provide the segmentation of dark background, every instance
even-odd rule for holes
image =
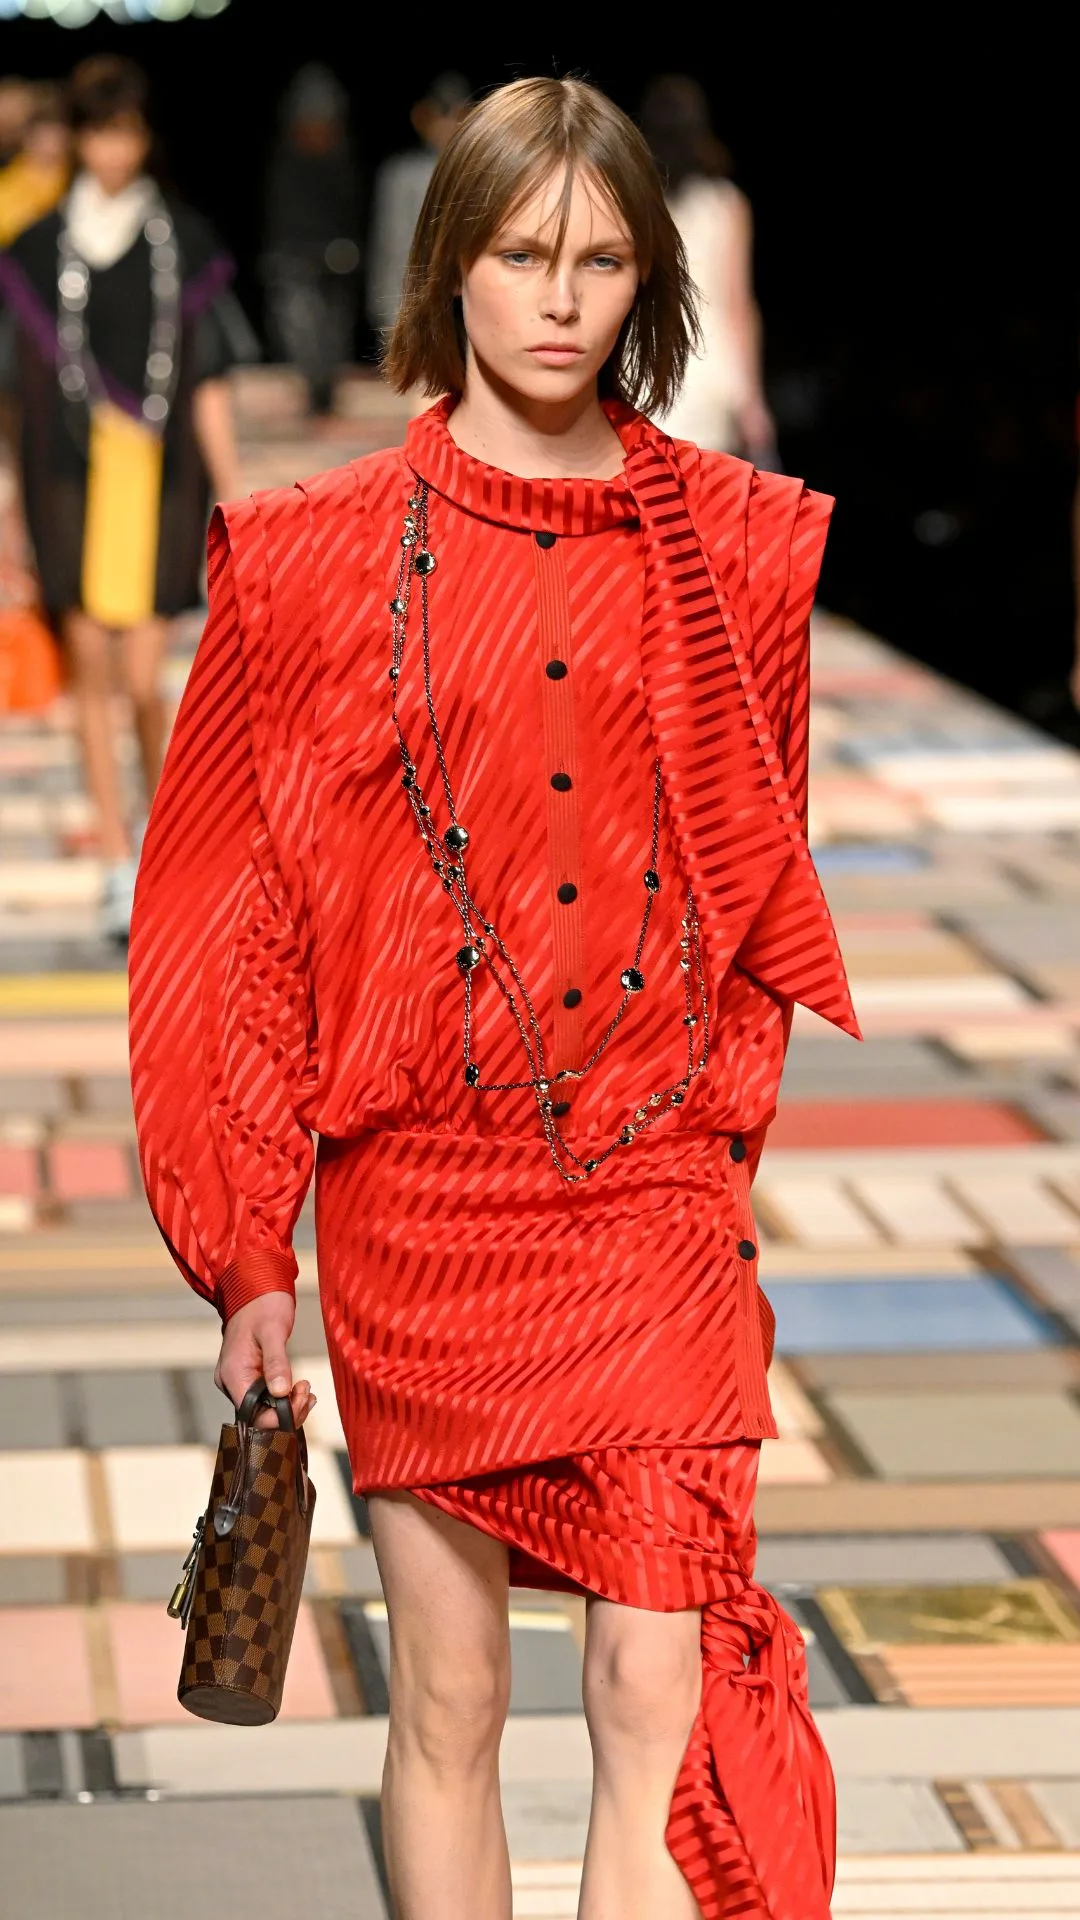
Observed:
[[[633,112],[652,72],[690,71],[702,80],[756,214],[758,290],[766,324],[767,374],[786,467],[839,497],[822,598],[919,656],[1079,742],[1080,722],[1064,688],[1072,654],[1070,511],[1076,472],[1076,117],[1072,51],[1047,10],[1031,9],[995,30],[982,14],[915,7],[853,12],[844,27],[792,26],[777,12],[755,30],[699,25],[650,43],[648,13],[623,14],[621,35],[441,30],[427,13],[238,0],[213,21],[134,27],[99,23],[74,33],[37,21],[0,25],[0,71],[58,76],[91,50],[127,51],[150,70],[173,183],[214,219],[239,260],[241,297],[257,324],[261,183],[282,87],[305,59],[325,59],[351,92],[357,153],[366,189],[379,157],[409,143],[408,107],[440,68],[458,68],[477,90],[525,72],[582,72]]]

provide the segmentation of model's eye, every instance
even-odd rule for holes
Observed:
[[[505,261],[512,266],[527,266],[531,261],[533,257],[528,251],[522,250],[504,251],[502,256]]]
[[[592,264],[604,271],[618,270],[623,265],[623,261],[617,256],[609,254],[600,254],[593,257]]]

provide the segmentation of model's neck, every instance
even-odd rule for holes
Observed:
[[[464,393],[449,418],[449,432],[458,447],[487,464],[522,478],[612,478],[623,469],[623,453],[620,441],[600,404],[595,387],[569,401],[553,403],[538,402],[500,385],[475,364],[471,355]]]

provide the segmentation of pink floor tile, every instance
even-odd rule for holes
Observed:
[[[92,1727],[98,1721],[83,1608],[59,1606],[26,1608],[15,1607],[0,1609],[0,1728],[25,1730]]]
[[[0,1145],[0,1195],[33,1197],[39,1188],[37,1156],[34,1148]]]
[[[1045,1533],[1041,1536],[1042,1543],[1053,1556],[1073,1584],[1080,1588],[1080,1530],[1056,1530]]]
[[[769,1132],[769,1146],[798,1149],[991,1146],[1027,1143],[1043,1137],[1039,1129],[1010,1106],[997,1102],[971,1099],[916,1099],[823,1101],[790,1099],[783,1101]]]
[[[191,1721],[176,1695],[184,1642],[183,1631],[159,1603],[115,1603],[107,1610],[120,1722],[127,1727]],[[290,1656],[281,1716],[314,1721],[335,1717],[336,1707],[315,1624],[309,1609],[302,1604]]]
[[[128,1154],[123,1146],[113,1141],[73,1141],[54,1141],[49,1150],[50,1181],[54,1197],[64,1200],[129,1198],[132,1190],[132,1170]]]
[[[0,1057],[8,1074],[30,1074],[124,1073],[128,1066],[127,1030],[125,1020],[111,1019],[98,1021],[61,1021],[17,1020],[0,1022]]]

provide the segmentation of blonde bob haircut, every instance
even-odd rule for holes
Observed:
[[[562,171],[563,183],[553,244],[557,252],[565,233],[575,176],[588,175],[620,216],[634,244],[641,283],[601,379],[601,394],[622,399],[650,414],[665,411],[679,390],[689,353],[699,338],[694,291],[680,238],[665,201],[661,180],[648,146],[633,122],[601,91],[578,79],[539,78],[519,79],[492,92],[469,112],[436,163],[412,241],[399,314],[385,344],[383,364],[387,380],[400,393],[415,387],[430,395],[461,392],[465,381],[465,339],[459,294],[462,276],[522,204],[553,174]]]

